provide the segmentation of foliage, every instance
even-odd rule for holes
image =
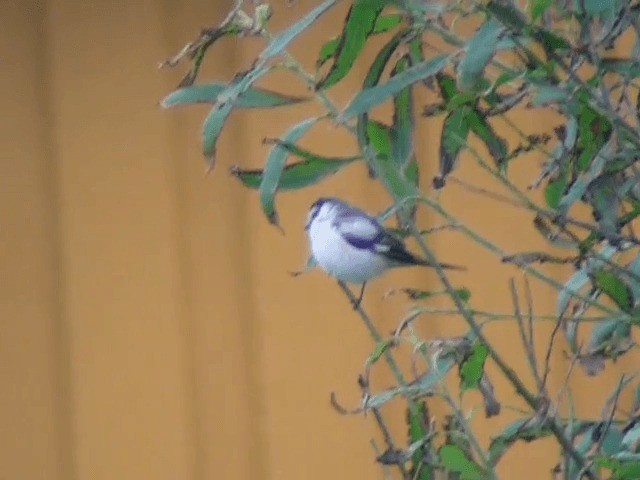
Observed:
[[[315,59],[316,72],[310,74],[287,51],[288,46],[340,1],[324,0],[288,28],[273,36],[267,30],[271,7],[258,4],[250,16],[240,0],[221,25],[207,29],[164,65],[175,66],[188,57],[192,66],[176,90],[161,101],[164,107],[201,103],[212,105],[203,122],[202,151],[210,169],[215,165],[216,143],[229,116],[237,108],[279,108],[305,101],[319,103],[327,112],[292,126],[273,146],[261,170],[232,169],[232,174],[245,186],[259,191],[261,207],[271,224],[279,225],[275,202],[279,191],[302,189],[361,161],[394,199],[387,213],[398,213],[400,235],[414,237],[427,260],[435,260],[414,220],[417,207],[429,209],[503,261],[516,264],[525,274],[526,313],[521,310],[520,291],[512,281],[513,314],[505,315],[518,325],[536,387],[534,391],[523,383],[524,372],[514,372],[482,332],[481,317],[498,318],[498,314],[474,310],[471,294],[466,287],[454,287],[442,269],[436,269],[444,290],[433,292],[403,290],[417,305],[391,337],[381,337],[360,305],[355,309],[369,327],[376,343],[361,381],[363,405],[351,412],[334,403],[341,413],[375,412],[381,428],[386,429],[378,408],[400,395],[407,401],[408,446],[402,449],[387,438],[387,450],[377,458],[381,464],[397,466],[406,478],[430,479],[442,474],[450,478],[476,480],[496,478],[496,465],[512,445],[553,436],[562,451],[555,472],[567,478],[640,479],[640,428],[637,424],[638,397],[632,408],[619,408],[620,393],[635,382],[635,373],[625,373],[598,417],[579,419],[563,410],[568,382],[577,364],[589,375],[596,375],[635,345],[632,336],[640,320],[640,242],[632,227],[640,213],[640,25],[640,3],[635,0],[530,0],[524,8],[510,0],[421,1],[417,0],[352,0],[340,31],[332,32]],[[487,239],[460,222],[439,201],[434,191],[447,188],[461,161],[478,163],[510,196],[503,200],[527,211],[542,239],[568,252],[564,258],[533,251],[507,256]],[[477,389],[484,399],[486,416],[499,415],[500,407],[484,365],[493,363],[530,408],[528,413],[495,434],[489,446],[480,446],[460,405],[442,379],[458,370],[460,394]],[[250,67],[227,82],[195,84],[202,61],[216,40],[225,36],[261,36],[266,46]],[[436,105],[423,106],[422,116],[441,116],[439,172],[428,189],[419,185],[420,172],[426,171],[425,159],[417,159],[412,144],[421,124],[416,119],[416,90],[429,88],[439,99]],[[418,316],[442,312],[427,306],[434,295],[447,295],[470,331],[465,337],[422,340],[410,326]],[[534,342],[535,319],[528,278],[548,284],[557,289],[555,328],[543,362],[536,358]],[[319,121],[331,121],[351,134],[360,152],[333,159],[298,146],[299,139]],[[327,92],[352,74],[351,69],[373,37],[384,37],[384,43],[371,62],[361,88],[347,105],[335,106]],[[542,190],[543,205],[510,176],[510,166],[532,149],[543,153],[547,159],[529,187]],[[313,89],[311,98],[299,98],[259,88],[254,84],[277,68],[283,68]],[[548,392],[549,357],[558,334],[564,335],[570,352],[565,383],[557,396]],[[516,109],[555,111],[559,120],[553,138],[544,124],[538,135],[525,134],[509,116]],[[413,344],[414,362],[420,357],[429,367],[407,382],[394,361],[394,348],[403,341]],[[369,392],[368,371],[384,359],[396,374],[397,385],[387,391]],[[451,409],[450,421],[436,425],[427,416],[429,396],[443,397]],[[572,263],[576,271],[568,278],[558,279],[542,269],[545,263]],[[393,116],[387,123],[369,118],[371,109],[386,102],[393,107]],[[476,26],[470,35],[460,36],[454,24],[461,19]],[[508,130],[522,138],[519,145],[509,145],[502,136]],[[623,58],[614,54],[622,41],[634,43]],[[593,221],[578,219],[586,208]],[[472,192],[491,193],[470,185]],[[486,153],[473,147],[481,143]]]

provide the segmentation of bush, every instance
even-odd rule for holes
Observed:
[[[453,478],[467,480],[496,478],[496,464],[517,441],[531,442],[546,437],[556,439],[561,451],[553,474],[566,479],[640,479],[637,372],[609,372],[621,377],[599,414],[583,419],[574,414],[579,399],[572,398],[569,382],[577,367],[593,376],[604,372],[605,366],[635,347],[632,335],[640,320],[640,255],[633,227],[640,212],[640,83],[640,2],[616,0],[530,0],[525,9],[508,0],[479,1],[353,0],[340,33],[323,44],[312,74],[286,51],[289,45],[340,0],[325,0],[284,31],[272,36],[268,30],[271,7],[261,3],[248,14],[240,0],[221,25],[207,29],[163,65],[174,66],[187,59],[192,66],[175,91],[162,100],[163,107],[199,103],[213,104],[203,124],[202,149],[209,168],[213,168],[218,138],[230,113],[236,108],[275,108],[308,101],[319,102],[326,114],[296,124],[274,143],[262,170],[232,169],[232,174],[250,189],[258,190],[262,210],[271,223],[279,226],[275,200],[277,191],[303,189],[355,162],[365,162],[373,180],[381,183],[394,201],[378,218],[381,222],[396,215],[395,236],[415,239],[424,258],[435,265],[436,258],[416,220],[416,210],[424,207],[503,262],[513,264],[524,273],[524,283],[509,282],[514,312],[507,314],[474,310],[469,289],[453,284],[444,268],[435,266],[443,291],[404,290],[415,306],[391,336],[381,336],[349,287],[339,284],[374,337],[375,345],[359,381],[363,394],[361,407],[348,412],[332,397],[334,407],[341,413],[373,413],[387,440],[386,450],[376,456],[380,463],[397,467],[405,479]],[[531,222],[549,249],[507,255],[500,247],[453,215],[437,194],[453,184],[521,211],[523,222]],[[530,412],[493,435],[490,444],[482,446],[461,405],[462,393],[476,389],[483,395],[485,416],[499,415],[501,407],[484,367],[491,360],[527,405]],[[250,68],[227,82],[196,84],[200,67],[211,46],[223,36],[261,36],[266,46]],[[438,172],[428,188],[420,187],[419,176],[427,169],[412,148],[418,124],[414,91],[427,88],[439,100],[423,108],[419,117],[441,117]],[[319,121],[331,121],[351,134],[360,148],[357,156],[327,157],[300,147],[297,141]],[[526,387],[525,372],[513,370],[482,329],[488,321],[503,319],[516,323],[536,388]],[[385,38],[353,99],[345,106],[337,106],[326,92],[345,78],[372,37]],[[421,339],[411,326],[416,317],[435,314],[453,314],[465,321],[469,332],[462,337]],[[313,90],[310,98],[295,97],[258,88],[254,84],[277,67],[283,67]],[[380,407],[397,396],[407,403],[408,446],[400,449],[390,438]],[[461,181],[453,175],[460,158],[479,165],[505,194]],[[539,132],[529,133],[512,119],[517,110],[556,112],[558,122],[554,130],[542,124]],[[550,316],[536,315],[530,280],[547,284],[557,291],[556,312]],[[551,392],[548,383],[550,357],[563,335],[567,367],[559,391]],[[392,368],[397,384],[389,390],[374,392],[369,389],[368,372],[382,359]],[[525,184],[513,176],[513,166],[533,150],[547,159]],[[414,367],[414,379],[408,381],[394,358],[399,343],[412,344],[412,363],[425,362],[426,372]],[[444,399],[450,414],[445,421],[431,421],[427,406],[433,397]],[[545,357],[536,354],[538,321],[553,321],[554,329],[544,346]],[[384,103],[393,105],[392,119],[374,120],[371,111]],[[435,295],[449,295],[453,308],[445,311],[428,306]],[[574,270],[566,279],[544,269],[557,264],[572,265]],[[471,36],[456,33],[456,21],[477,26]],[[622,391],[635,387],[633,405],[620,405]],[[457,369],[459,396],[443,380]],[[505,131],[520,138],[517,145],[508,145]]]

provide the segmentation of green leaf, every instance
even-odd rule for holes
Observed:
[[[565,103],[569,97],[569,94],[562,88],[557,86],[544,84],[536,86],[536,93],[532,100],[532,105],[537,106],[543,106],[560,102]]]
[[[424,440],[429,434],[428,428],[429,422],[427,407],[424,401],[415,403],[414,411],[410,408],[407,409],[407,418],[409,442],[411,444]],[[426,451],[425,447],[420,447],[412,454],[411,461],[411,478],[417,480],[433,480],[431,468],[423,461]]]
[[[499,22],[493,19],[490,19],[485,22],[471,39],[465,45],[465,54],[458,66],[457,72],[459,85],[462,90],[467,91],[475,89],[479,80],[483,73],[486,66],[494,55],[499,37],[503,29]]]
[[[453,355],[445,355],[438,358],[434,369],[421,377],[418,381],[407,386],[395,387],[371,396],[367,402],[368,408],[377,408],[382,406],[394,398],[399,395],[415,396],[428,395],[433,394],[434,390],[455,364],[455,359]]]
[[[637,425],[632,428],[626,431],[622,439],[621,444],[629,450],[635,451],[637,447],[640,442],[640,425]]]
[[[379,51],[371,65],[363,82],[362,89],[368,89],[378,84],[386,66],[397,48],[407,36],[411,32],[403,29],[394,35]]]
[[[610,271],[602,269],[598,269],[594,275],[594,282],[596,287],[602,291],[614,301],[623,311],[628,312],[630,311],[633,304],[632,299],[632,295],[629,288],[620,278]]]
[[[491,0],[487,5],[487,10],[498,20],[512,31],[518,34],[525,32],[532,36],[538,41],[542,43],[545,48],[550,50],[565,49],[570,49],[572,45],[563,38],[551,32],[539,27],[529,25],[525,16],[515,5],[498,0]]]
[[[554,180],[549,181],[545,188],[544,193],[545,200],[548,206],[553,209],[557,209],[560,203],[562,197],[567,186],[567,180],[564,175]]]
[[[214,106],[210,111],[203,124],[202,135],[202,144],[203,154],[209,170],[213,168],[215,164],[216,148],[216,144],[226,120],[230,114],[234,104],[228,103]]]
[[[237,78],[222,92],[218,96],[218,100],[205,119],[203,126],[202,140],[203,148],[203,153],[207,162],[209,170],[213,168],[215,162],[216,144],[226,120],[230,114],[239,96],[249,89],[254,82],[268,72],[269,68],[264,65],[258,65],[252,70]]]
[[[178,106],[202,103],[206,103],[215,104],[219,94],[226,90],[229,85],[219,82],[214,83],[195,85],[178,89],[167,96],[161,101],[161,107],[168,108]],[[239,108],[265,108],[283,106],[299,103],[308,99],[306,98],[288,96],[262,89],[256,88],[249,88],[237,98],[234,103],[234,107]]]
[[[285,166],[281,174],[278,184],[278,190],[297,190],[317,183],[325,178],[334,174],[346,166],[362,158],[358,156],[339,158],[323,157],[311,154],[309,155],[302,155],[305,160]],[[231,168],[230,173],[239,180],[247,187],[253,189],[259,189],[263,176],[263,170],[259,169],[255,170],[243,170],[236,166]],[[287,149],[291,154],[296,154],[296,150],[289,144],[282,144],[283,148]]]
[[[612,15],[614,13],[616,6],[616,0],[584,0],[584,8],[587,15],[592,16],[596,16],[604,14]]]
[[[399,291],[405,293],[410,299],[415,300],[421,300],[437,296],[448,294],[447,290],[430,291],[420,290],[409,288],[404,288]],[[471,292],[467,288],[463,287],[454,290],[454,294],[460,298],[461,300],[465,302],[469,300],[471,296]]]
[[[604,438],[602,442],[601,449],[604,454],[609,455],[613,455],[617,453],[621,450],[622,445],[623,435],[621,431],[617,428],[613,426],[610,426],[606,433]]]
[[[607,358],[615,358],[626,350],[622,344],[628,339],[631,333],[630,326],[628,323],[618,320],[605,320],[597,324],[592,331],[589,340],[589,352],[592,354],[598,354],[602,357]]]
[[[374,27],[373,34],[378,34],[385,33],[391,30],[401,23],[403,18],[402,14],[389,14],[387,15],[382,15],[377,18]]]
[[[544,427],[539,424],[531,424],[530,419],[519,419],[510,424],[497,436],[492,438],[488,451],[489,461],[491,465],[496,465],[499,460],[510,446],[518,440],[522,440],[528,442],[551,435],[552,431],[548,428]]]
[[[449,60],[449,55],[438,55],[438,56],[414,66],[393,77],[386,83],[369,88],[362,91],[353,99],[337,119],[338,122],[344,122],[356,116],[367,112],[376,106],[382,103],[408,86],[418,81],[434,76],[448,64]]]
[[[585,266],[571,276],[569,280],[564,285],[558,296],[558,299],[556,307],[556,314],[559,318],[563,316],[567,308],[572,297],[578,295],[583,288],[589,283],[589,276]],[[608,260],[615,254],[617,248],[607,245],[598,251],[598,257]]]
[[[465,287],[454,290],[456,291],[455,292],[455,293],[461,301],[466,302],[468,302],[471,296],[471,294],[470,290]]]
[[[594,442],[598,442],[597,441],[594,434],[594,426],[593,425],[586,427],[579,442],[576,446],[576,451],[584,456],[593,446]],[[578,473],[582,468],[573,459],[569,459],[567,471],[568,475],[567,478],[572,479],[578,479]],[[572,437],[577,434],[573,434]]]
[[[289,151],[281,144],[277,144],[272,149],[267,158],[259,189],[261,205],[264,213],[271,224],[278,225],[278,220],[277,213],[275,209],[275,194],[278,188],[285,164]],[[287,132],[283,138],[284,142],[292,144],[299,140],[315,123],[319,118],[310,118],[294,126]]]
[[[610,143],[606,143],[598,153],[586,172],[575,180],[567,192],[563,196],[558,205],[558,209],[562,212],[567,212],[570,207],[577,201],[581,199],[585,194],[589,185],[602,174],[604,168],[612,156],[613,152],[613,147]]]
[[[408,86],[397,94],[393,100],[394,107],[393,124],[391,131],[391,158],[401,175],[412,185],[417,188],[419,184],[419,166],[414,153],[414,105],[412,87]],[[398,212],[398,223],[402,226],[414,221],[417,210],[416,206],[403,206]],[[409,53],[398,60],[392,72],[392,76],[399,74],[411,66],[411,57]]]
[[[626,279],[635,304],[640,304],[640,280],[637,279],[640,277],[640,253],[636,255],[633,261],[630,262],[625,269],[630,275]],[[640,394],[640,383],[638,393]],[[640,403],[640,396],[638,400]]]
[[[614,72],[628,79],[634,79],[640,76],[640,62],[633,60],[614,58],[603,58],[600,63],[601,67],[606,71],[610,72]]]
[[[521,11],[511,4],[497,0],[490,0],[487,5],[487,10],[497,19],[512,30],[520,32],[524,30],[527,25],[527,21],[526,18]]]
[[[452,172],[456,165],[458,157],[467,144],[467,139],[470,128],[468,120],[469,117],[470,107],[464,106],[449,113],[444,121],[441,133],[439,168],[439,175],[433,179],[434,188],[442,188],[445,184],[446,177]]]
[[[436,74],[436,79],[440,92],[440,94],[443,99],[444,103],[448,105],[451,100],[459,93],[456,87],[455,79],[449,75],[442,73]]]
[[[460,480],[485,480],[489,478],[488,474],[476,463],[471,459],[467,458],[466,454],[459,446],[451,444],[445,444],[438,451],[440,462],[447,471],[458,473]]]
[[[530,5],[532,22],[534,22],[541,17],[546,10],[552,5],[552,0],[532,0]]]
[[[481,113],[476,109],[469,111],[467,118],[472,132],[483,141],[487,147],[497,166],[503,171],[506,167],[506,162],[508,155],[508,148],[505,140],[498,136],[491,125]]]
[[[335,37],[324,43],[319,53],[318,59],[316,62],[316,68],[319,68],[335,55],[339,45],[340,45],[341,37]]]
[[[398,14],[390,14],[388,15],[381,15],[377,18],[372,32],[371,33],[372,35],[384,33],[388,32],[402,22],[402,15]],[[321,48],[318,59],[316,62],[316,68],[319,68],[335,55],[342,40],[341,35],[326,42]]]
[[[366,131],[368,143],[374,148],[376,154],[379,158],[387,160],[391,158],[392,145],[391,140],[391,127],[388,126],[380,122],[369,120],[366,125]]]
[[[312,10],[303,18],[289,28],[273,37],[267,48],[263,50],[259,57],[259,60],[266,60],[281,53],[293,39],[303,32],[319,18],[323,14],[337,3],[337,0],[326,0],[313,10]]]
[[[389,339],[384,339],[377,342],[373,352],[371,354],[367,359],[367,364],[371,365],[377,362],[386,351],[396,343],[394,337]]]
[[[399,168],[403,170],[408,164],[414,154],[413,135],[414,122],[413,113],[413,99],[411,87],[410,85],[395,95],[393,101],[394,105],[393,126],[391,131],[392,149],[392,159]],[[407,69],[411,63],[408,55],[402,57],[398,60],[392,73],[392,76],[398,75]]]
[[[390,127],[380,123],[369,120],[365,110],[357,114],[357,124],[356,128],[358,142],[372,174],[380,177],[387,190],[391,193],[396,201],[404,199],[417,193],[415,181],[416,175],[406,176],[398,169],[391,158],[392,152]],[[376,85],[393,53],[400,43],[407,36],[407,31],[401,31],[392,38],[380,51],[374,60],[363,82],[363,89],[369,89]],[[409,68],[391,79],[406,74]],[[401,89],[393,93],[398,93]]]
[[[484,365],[488,351],[485,345],[479,342],[476,342],[470,354],[461,362],[459,368],[460,384],[461,390],[476,389],[484,373]]]
[[[620,197],[623,193],[617,191],[618,184],[615,175],[603,174],[588,185],[586,195],[588,201],[593,208],[594,216],[601,230],[605,236],[614,237],[617,233],[617,220],[620,204]],[[633,178],[632,182],[637,182]]]
[[[317,83],[316,88],[319,90],[326,89],[334,85],[347,75],[365,44],[367,39],[373,32],[375,22],[387,2],[383,0],[362,0],[358,2],[354,2],[349,11],[341,37],[336,51],[334,55],[335,60],[326,76]]]
[[[594,461],[597,466],[603,468],[611,469],[611,475],[607,480],[637,480],[640,476],[640,461],[629,461],[627,462],[604,456],[600,457],[596,457]]]

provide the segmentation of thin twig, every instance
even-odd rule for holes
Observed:
[[[544,385],[539,375],[535,358],[535,354],[533,351],[533,346],[527,336],[525,329],[524,320],[521,313],[520,308],[518,294],[514,280],[511,278],[509,283],[511,292],[514,309],[514,314],[523,345],[532,374],[537,386],[538,391],[538,395],[543,395]]]
[[[456,293],[445,272],[436,261],[435,257],[420,235],[415,226],[411,226],[410,230],[418,243],[426,259],[434,264],[435,269],[440,280],[470,328],[479,341],[485,346],[489,355],[522,398],[528,403],[530,407],[536,410],[538,405],[537,398],[526,387],[514,371],[504,360],[484,335],[479,325],[475,320],[464,303]],[[561,427],[555,420],[548,425],[564,450],[568,452],[581,467],[587,463],[583,456],[565,436]],[[596,474],[587,468],[585,474],[591,479],[598,478]]]
[[[546,384],[548,376],[550,372],[550,364],[552,351],[556,336],[560,329],[563,319],[559,318],[556,323],[553,330],[548,344],[544,362],[544,367],[542,379],[542,383],[543,389],[546,388]]]
[[[536,357],[534,335],[533,321],[535,316],[534,314],[532,294],[529,280],[527,275],[524,272],[525,293],[527,308],[528,339],[529,340],[530,348],[533,359],[534,364],[537,365],[537,361]]]
[[[602,445],[615,416],[616,411],[619,398],[625,382],[625,375],[623,374],[620,379],[613,398],[612,403],[611,410],[609,414],[603,429],[600,434],[598,441],[593,451],[597,454],[602,446]],[[592,465],[594,460],[592,459],[589,463],[589,467]],[[583,468],[587,468],[586,464]]]

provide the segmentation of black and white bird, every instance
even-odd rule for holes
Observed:
[[[382,274],[390,268],[416,265],[433,267],[432,263],[417,257],[408,251],[402,241],[391,233],[374,218],[363,211],[335,198],[320,198],[311,206],[305,230],[308,234],[311,253],[318,266],[328,274],[342,282],[362,285],[360,297],[355,306],[361,301],[366,282]],[[464,270],[464,267],[447,264],[439,264],[444,269]]]

